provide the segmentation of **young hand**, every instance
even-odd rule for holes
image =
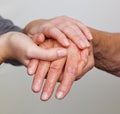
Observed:
[[[67,50],[63,48],[59,48],[49,49],[46,50],[46,49],[41,48],[33,42],[31,38],[30,38],[24,34],[19,32],[9,32],[7,33],[6,33],[0,36],[0,57],[1,63],[6,60],[9,59],[15,59],[22,63],[23,65],[27,66],[29,64],[30,60],[34,58],[34,59],[38,59],[50,61],[55,60],[59,58],[63,57],[67,55]]]

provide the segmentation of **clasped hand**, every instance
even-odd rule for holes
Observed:
[[[63,99],[68,93],[69,92],[74,81],[79,79],[88,71],[94,66],[94,61],[92,47],[91,43],[90,43],[92,39],[92,36],[88,28],[83,24],[79,21],[69,17],[63,16],[62,16],[50,19],[41,19],[30,22],[23,30],[23,34],[22,32],[9,32],[4,34],[0,36],[0,61],[1,63],[7,60],[9,60],[13,59],[17,60],[26,67],[27,67],[27,71],[29,75],[34,75],[33,83],[32,85],[32,89],[34,92],[38,92],[42,91],[41,98],[41,100],[45,100],[44,101],[48,100],[51,96],[57,82],[60,82],[56,92],[56,98],[61,99]],[[43,83],[45,78],[47,78],[46,79],[45,83]]]
[[[92,36],[87,27],[84,25],[79,21],[68,17],[62,16],[60,17],[59,17],[47,20],[37,20],[32,22],[28,24],[24,30],[24,32],[30,36],[36,44],[40,46],[41,48],[48,49],[54,48],[63,47],[68,50],[67,51],[67,56],[58,59],[53,61],[46,61],[42,60],[34,59],[31,60],[29,65],[28,66],[28,74],[30,75],[34,75],[33,83],[32,86],[32,90],[37,93],[38,92],[42,91],[41,96],[41,100],[45,100],[44,101],[48,100],[51,96],[54,90],[55,86],[57,82],[61,82],[60,83],[56,91],[56,98],[59,99],[63,99],[68,93],[69,92],[74,81],[79,79],[88,71],[94,66],[94,60],[93,56],[92,47],[90,43],[89,43],[92,38]],[[45,78],[47,78],[46,79],[45,83],[43,83]]]

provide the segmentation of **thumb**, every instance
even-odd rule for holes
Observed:
[[[44,49],[36,45],[35,44],[33,48],[32,46],[32,48],[29,52],[28,54],[30,58],[41,59],[41,60],[52,61],[63,57],[67,55],[67,50],[64,48],[58,48]]]

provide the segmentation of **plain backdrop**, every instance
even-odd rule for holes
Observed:
[[[22,66],[20,67],[15,67],[11,65],[5,64],[0,65],[0,114],[120,114],[120,78],[114,76],[105,72],[99,70],[95,68],[90,71],[80,80],[75,82],[69,94],[66,98],[60,101],[55,99],[54,94],[49,101],[45,102],[39,100],[40,93],[36,94],[31,91],[32,77],[29,77],[26,72],[26,68]],[[75,18],[81,21],[87,25],[101,30],[112,32],[120,32],[120,0],[0,0],[0,14],[5,18],[11,19],[14,23],[22,28],[29,22],[35,19],[42,18],[51,18],[56,16],[65,15]]]

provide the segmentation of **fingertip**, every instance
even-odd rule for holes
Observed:
[[[31,59],[28,65],[27,70],[28,75],[30,75],[30,76],[35,74],[38,64],[39,61],[35,59]]]
[[[41,92],[40,91],[40,86],[37,84],[33,83],[32,87],[32,91],[35,93]]]
[[[80,49],[84,49],[90,47],[90,43],[86,40],[82,41],[84,40],[80,40],[78,44],[78,46]]]
[[[55,96],[56,99],[60,100],[65,99],[63,98],[67,95],[67,91],[65,86],[62,85],[64,84],[60,84],[57,89]]]
[[[85,34],[87,38],[87,39],[91,41],[93,38],[93,37],[89,29],[86,29]]]
[[[28,68],[27,71],[28,75],[32,76],[34,74],[34,70],[32,68]]]
[[[89,40],[93,40],[93,37],[90,33],[89,36]]]
[[[39,91],[38,87],[34,86],[33,88],[32,86],[32,90],[34,93],[38,93]]]
[[[64,97],[64,93],[61,91],[59,91],[57,92],[55,97],[57,98],[55,99],[62,100]]]
[[[45,41],[45,37],[43,33],[40,33],[39,37],[38,35],[38,40],[37,40],[39,44],[44,42]]]
[[[47,92],[43,92],[41,95],[40,99],[43,101],[47,101],[49,98],[49,96]]]

